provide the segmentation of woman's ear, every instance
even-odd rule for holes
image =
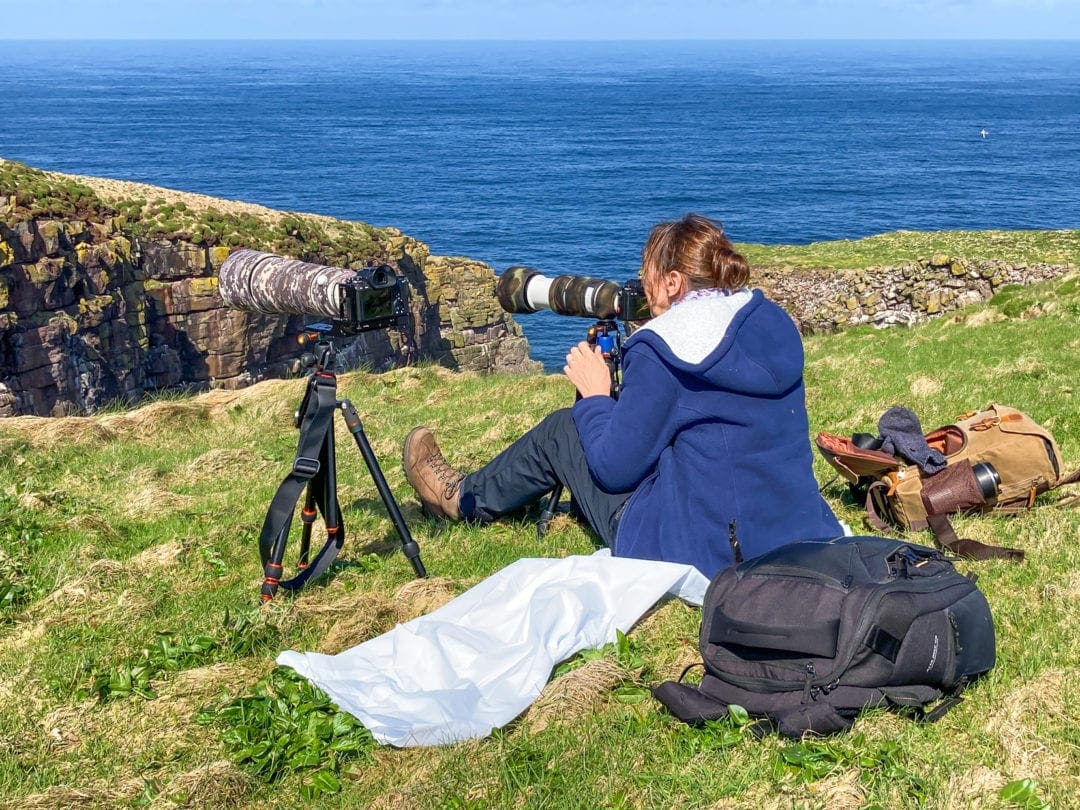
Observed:
[[[676,270],[671,270],[664,274],[663,280],[665,292],[672,301],[682,297],[688,289],[686,278],[682,273]]]

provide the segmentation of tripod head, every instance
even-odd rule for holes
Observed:
[[[619,328],[618,322],[613,319],[601,319],[589,327],[586,334],[586,341],[591,346],[598,346],[610,372],[611,380],[611,396],[617,400],[622,387],[622,335]]]
[[[610,374],[611,383],[610,394],[613,399],[618,399],[622,389],[622,333],[619,327],[619,322],[612,318],[601,318],[588,328],[586,334],[586,342],[591,346],[599,347]],[[542,538],[547,533],[562,496],[563,488],[562,483],[557,483],[541,512],[537,525],[538,536]],[[629,335],[631,329],[630,322],[623,321]]]
[[[303,347],[310,347],[307,351],[294,361],[290,369],[295,374],[299,375],[306,369],[312,368],[316,371],[334,370],[335,348],[332,339],[335,333],[334,328],[331,324],[323,322],[306,325],[305,331],[296,336],[297,342]]]

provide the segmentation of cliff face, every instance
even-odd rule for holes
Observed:
[[[227,309],[217,291],[217,271],[232,250],[242,246],[282,253],[316,263],[359,268],[370,262],[388,262],[407,278],[410,288],[410,324],[399,332],[382,329],[339,341],[339,357],[347,367],[389,368],[422,359],[477,372],[538,370],[517,324],[500,309],[494,295],[495,274],[489,266],[468,259],[431,256],[425,245],[393,229],[244,207],[231,211],[171,199],[169,191],[152,200],[103,196],[85,183],[0,161],[0,417],[19,414],[58,415],[94,412],[110,402],[133,402],[149,393],[186,388],[240,387],[269,376],[284,376],[301,350],[295,339],[306,320],[301,316],[272,316]]]
[[[342,366],[382,369],[426,359],[452,368],[490,372],[539,371],[517,324],[500,309],[494,294],[496,277],[491,267],[466,258],[430,256],[427,246],[394,229],[288,213],[128,183],[48,174],[0,159],[0,416],[87,414],[113,402],[130,403],[156,391],[245,386],[265,377],[284,376],[301,350],[295,339],[304,325],[304,317],[262,315],[226,309],[217,290],[217,271],[232,249],[248,247],[338,267],[359,268],[371,262],[388,262],[409,280],[411,317],[405,330],[378,330],[337,342]],[[956,258],[942,254],[906,264],[849,270],[754,266],[752,281],[788,310],[804,335],[857,325],[911,324],[990,297],[1004,285],[1032,283],[1072,271],[1071,265]]]

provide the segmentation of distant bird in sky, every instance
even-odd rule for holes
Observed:
[[[985,128],[983,128],[980,133],[982,138],[986,139],[989,133],[988,132]]]

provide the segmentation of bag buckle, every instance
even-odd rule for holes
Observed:
[[[891,497],[895,495],[899,482],[899,477],[898,473],[894,471],[890,471],[886,477],[889,483],[889,487],[885,497]]]
[[[297,456],[294,461],[292,473],[306,478],[311,478],[319,472],[321,465],[319,459],[307,457]]]

